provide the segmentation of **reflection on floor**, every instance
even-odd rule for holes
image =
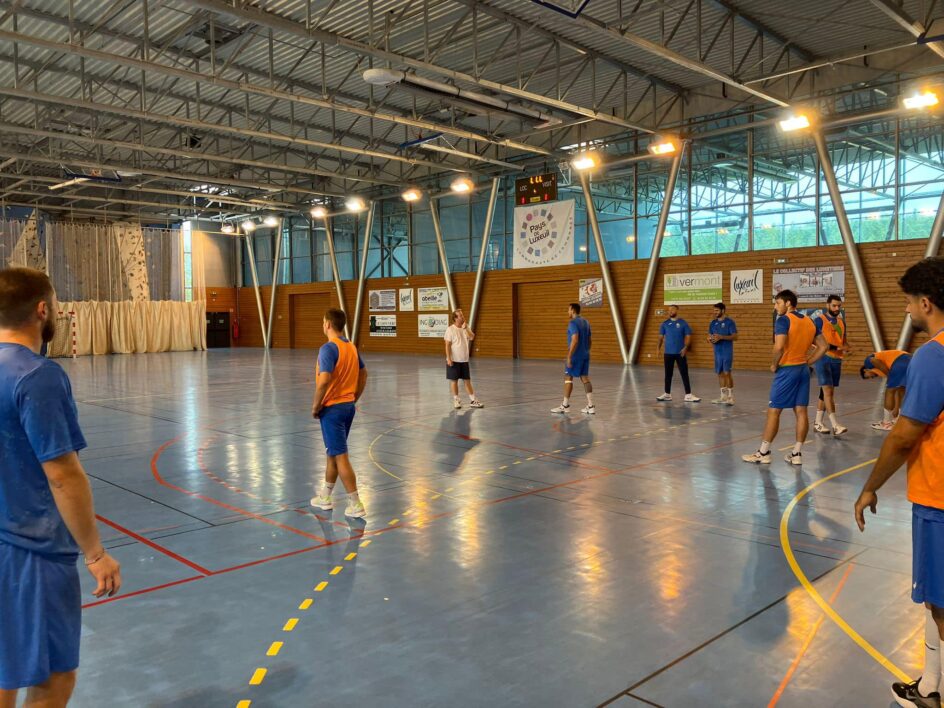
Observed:
[[[848,377],[838,392],[846,437],[817,436],[806,448],[803,468],[791,468],[777,456],[768,469],[746,465],[739,456],[757,448],[770,375],[736,373],[737,406],[730,408],[708,404],[718,385],[711,372],[694,371],[695,390],[706,402],[658,404],[662,369],[593,366],[597,416],[551,416],[562,380],[560,362],[483,360],[472,363],[475,382],[486,409],[453,411],[440,359],[369,355],[370,381],[351,435],[351,449],[369,516],[365,524],[346,521],[340,511],[315,515],[307,504],[323,471],[324,454],[317,423],[311,419],[312,352],[226,350],[207,353],[98,357],[63,362],[73,382],[90,448],[84,455],[107,544],[122,563],[126,590],[112,602],[95,603],[88,592],[77,706],[287,706],[563,706],[759,706],[888,705],[891,676],[821,613],[788,567],[779,537],[780,516],[792,498],[817,479],[874,458],[883,438],[867,426],[880,411],[879,387]],[[790,539],[801,569],[850,625],[906,673],[919,671],[921,611],[910,603],[910,515],[902,476],[891,482],[865,534],[853,529],[852,505],[868,466],[823,484],[797,506],[790,520]],[[793,442],[790,415],[775,449]]]

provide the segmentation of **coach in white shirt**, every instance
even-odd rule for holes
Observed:
[[[452,324],[448,327],[444,337],[447,368],[447,379],[450,384],[455,409],[461,409],[461,405],[458,388],[459,378],[464,381],[466,390],[470,398],[470,407],[475,408],[484,408],[483,404],[477,399],[471,381],[469,361],[470,351],[470,342],[475,339],[475,334],[468,327],[463,312],[459,310],[455,310],[452,316]]]

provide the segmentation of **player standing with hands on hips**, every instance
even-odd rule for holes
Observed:
[[[462,409],[458,388],[458,379],[463,380],[470,399],[470,408],[481,408],[485,407],[476,397],[471,380],[469,360],[470,356],[470,342],[475,339],[475,334],[468,326],[462,310],[458,309],[452,314],[453,323],[448,327],[444,336],[447,371],[447,376],[453,397],[453,405],[455,409]]]

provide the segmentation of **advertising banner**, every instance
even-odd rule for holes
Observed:
[[[835,294],[845,299],[845,277],[844,266],[818,266],[774,270],[772,295],[786,289],[795,292],[800,303],[823,303],[830,294]]]
[[[672,305],[713,304],[723,300],[722,281],[722,272],[709,272],[674,274],[664,274],[664,305]]]
[[[443,338],[449,325],[449,316],[445,314],[427,314],[418,316],[418,336],[424,338]]]
[[[400,311],[415,311],[413,292],[414,293],[412,288],[406,289],[399,289],[399,307]]]
[[[388,311],[395,312],[397,301],[397,291],[393,289],[387,290],[370,290],[368,297],[368,307],[369,311]]]
[[[418,288],[418,311],[440,311],[449,309],[448,290],[444,287],[433,287],[429,288]]]
[[[561,265],[570,265],[574,263],[574,220],[575,204],[574,200],[562,201],[514,208],[515,225],[514,239],[513,268],[519,268]]]
[[[594,279],[581,279],[579,289],[579,302],[582,308],[597,308],[602,307],[603,301],[603,289],[604,287],[602,278],[596,278]]]
[[[370,336],[383,337],[396,337],[397,333],[397,326],[396,315],[369,315],[369,332]]]
[[[764,288],[763,283],[764,271],[760,269],[752,269],[748,270],[730,271],[730,304],[758,304],[764,302]]]

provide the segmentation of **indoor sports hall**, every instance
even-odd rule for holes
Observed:
[[[927,401],[944,371],[923,364],[942,336],[927,327],[912,301],[932,311],[940,280],[911,290],[910,268],[940,256],[944,229],[944,5],[936,0],[0,0],[0,443],[21,433],[7,403],[5,350],[69,381],[85,445],[73,445],[90,484],[103,551],[92,555],[77,536],[81,650],[71,707],[288,707],[939,706],[944,681],[928,660],[934,615],[913,600],[913,487],[902,467],[879,492],[860,532],[853,509],[886,442],[914,424],[915,400]],[[0,707],[31,705],[32,687],[69,667],[8,679],[21,633],[56,655],[60,630],[44,613],[65,600],[52,591],[31,620],[9,607],[32,583],[12,580],[22,460],[0,444]],[[8,309],[25,304],[45,320],[34,352],[12,335]],[[55,300],[4,295],[5,274],[31,272],[55,289]],[[105,555],[120,564],[121,590],[96,596],[95,564]],[[809,432],[801,446],[792,409],[809,410]],[[894,690],[942,689],[906,703]],[[944,445],[921,462],[944,471]],[[35,425],[51,425],[63,413],[51,404]],[[799,381],[784,400],[784,368]],[[774,440],[768,410],[784,410]],[[54,476],[42,498],[59,503]],[[37,449],[34,469],[52,474]]]

